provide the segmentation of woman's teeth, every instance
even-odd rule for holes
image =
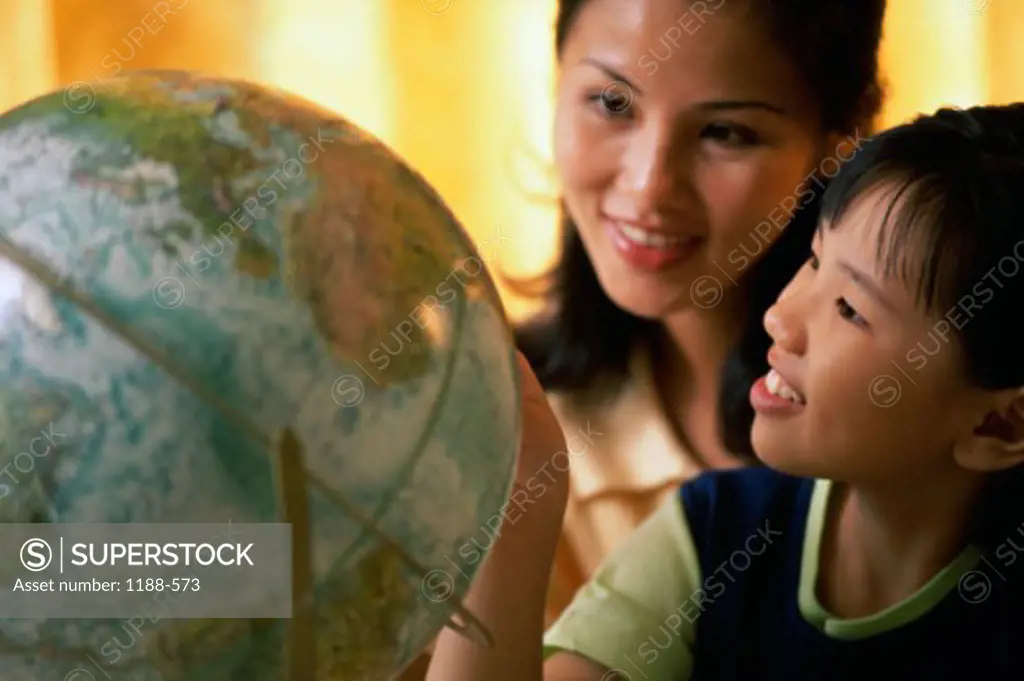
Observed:
[[[766,387],[769,393],[786,399],[791,402],[798,404],[804,404],[805,400],[803,396],[785,382],[781,375],[772,368],[768,373],[765,380]]]
[[[675,248],[685,243],[688,239],[670,236],[645,230],[629,225],[620,224],[619,229],[624,236],[630,241],[646,247],[667,250],[671,248]]]

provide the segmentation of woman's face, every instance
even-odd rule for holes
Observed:
[[[828,151],[816,101],[794,68],[738,3],[719,0],[692,3],[682,0],[589,0],[580,12],[562,50],[555,127],[555,155],[566,205],[575,222],[604,289],[619,306],[637,315],[659,319],[690,306],[713,307],[777,237],[790,215],[820,190],[808,175]]]

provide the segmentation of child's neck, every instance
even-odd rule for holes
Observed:
[[[819,601],[832,615],[842,618],[865,617],[879,612],[911,596],[951,562],[963,549],[970,513],[980,486],[980,480],[960,473],[870,489],[834,484],[821,549],[817,591]]]

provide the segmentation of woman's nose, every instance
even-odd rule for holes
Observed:
[[[683,159],[681,150],[673,147],[670,132],[650,126],[646,129],[637,130],[629,145],[623,162],[619,185],[621,190],[629,195],[636,213],[635,219],[641,220],[647,215],[669,212],[685,200],[685,189],[683,179]]]

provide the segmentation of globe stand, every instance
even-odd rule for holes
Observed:
[[[286,428],[276,449],[277,489],[282,522],[291,524],[291,583],[292,615],[287,628],[287,679],[295,681],[316,679],[316,667],[315,610],[312,606],[313,600],[312,556],[309,511],[306,492],[306,479],[302,447],[291,429]]]
[[[307,490],[311,487],[317,487],[344,511],[390,550],[424,583],[431,572],[409,555],[376,524],[342,496],[314,476],[308,475],[305,465],[303,446],[291,428],[284,428],[275,448],[275,461],[277,472],[277,491],[282,511],[282,522],[291,523],[292,575],[292,616],[288,629],[288,677],[291,681],[314,679],[316,667],[315,621],[312,568],[312,545]],[[493,637],[484,625],[461,603],[461,599],[453,594],[453,599],[444,603],[452,618],[444,625],[473,641],[490,648],[494,645]]]

